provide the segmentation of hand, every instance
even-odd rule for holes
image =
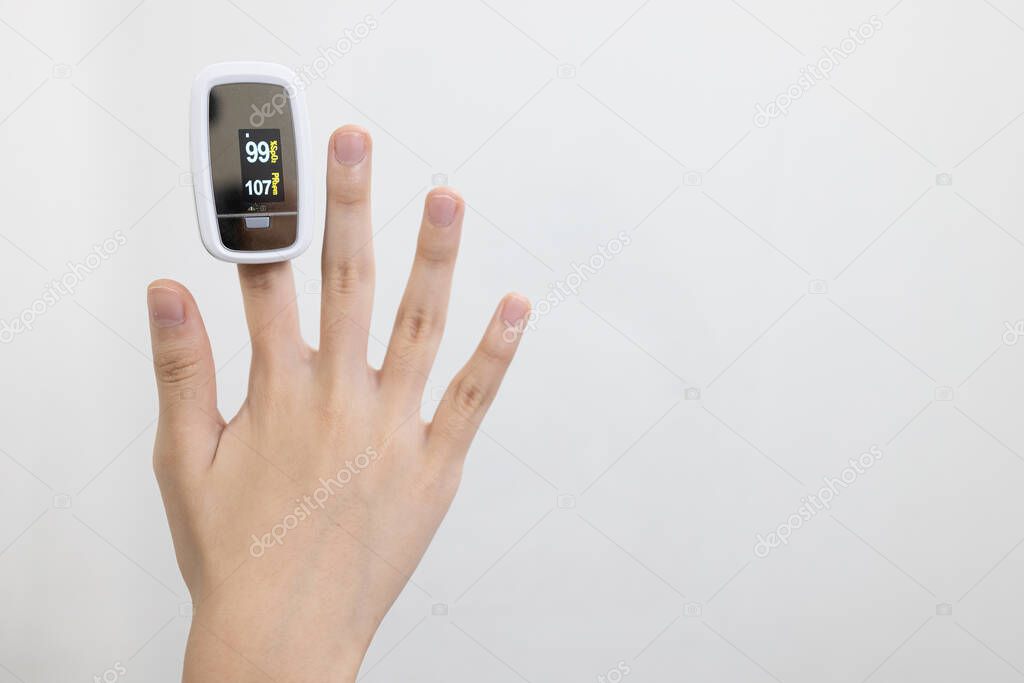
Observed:
[[[323,251],[320,349],[309,349],[300,336],[293,278],[290,263],[238,267],[253,350],[248,395],[238,414],[227,424],[217,410],[214,365],[209,341],[195,301],[181,284],[156,280],[147,291],[160,409],[154,461],[180,568],[196,606],[184,666],[184,681],[352,681],[379,623],[415,569],[457,491],[465,454],[516,350],[530,303],[518,295],[505,296],[491,320],[475,353],[448,388],[431,424],[420,420],[421,397],[442,336],[465,204],[452,189],[436,189],[428,196],[412,269],[381,370],[368,367],[367,350],[374,284],[370,206],[371,139],[361,128],[343,127],[331,137],[327,177],[328,201]]]

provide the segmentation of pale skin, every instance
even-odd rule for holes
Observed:
[[[334,132],[328,150],[326,225],[322,259],[321,336],[315,351],[300,336],[292,269],[288,263],[238,267],[252,350],[248,395],[238,414],[226,422],[218,412],[212,351],[196,302],[183,285],[164,279],[150,284],[148,299],[160,414],[153,459],[181,571],[196,606],[184,662],[185,683],[260,681],[353,681],[378,625],[412,574],[443,518],[458,487],[466,453],[514,355],[526,315],[530,305],[521,295],[507,294],[498,305],[473,356],[451,382],[429,424],[419,417],[423,393],[442,336],[466,204],[454,190],[439,187],[428,194],[412,269],[381,369],[367,363],[368,332],[373,301],[374,265],[370,211],[371,139],[365,130],[349,125]]]

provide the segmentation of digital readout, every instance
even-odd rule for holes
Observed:
[[[284,201],[284,187],[282,175],[281,140],[280,129],[241,129],[238,131],[241,166],[242,195],[253,204]]]

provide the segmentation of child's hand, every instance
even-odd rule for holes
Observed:
[[[185,659],[185,681],[352,681],[376,628],[416,567],[456,492],[465,454],[515,352],[518,334],[530,305],[521,296],[507,295],[498,307],[475,354],[451,384],[431,424],[423,424],[419,412],[425,383],[441,340],[464,212],[464,202],[450,189],[433,190],[427,200],[415,260],[382,369],[368,367],[367,348],[374,284],[370,202],[371,140],[364,130],[345,126],[331,140],[327,174],[328,200],[323,258],[320,350],[311,350],[300,337],[291,264],[238,267],[253,351],[248,396],[239,413],[227,424],[218,414],[211,348],[195,301],[183,286],[170,281],[155,281],[147,293],[161,414],[153,457],[181,570],[197,607]]]

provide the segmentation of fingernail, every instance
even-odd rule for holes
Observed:
[[[341,164],[349,166],[356,165],[364,159],[366,154],[366,142],[364,134],[360,132],[346,132],[335,135],[334,144],[334,152],[336,160]]]
[[[457,208],[457,202],[455,198],[450,195],[444,194],[432,195],[428,202],[427,209],[428,217],[431,223],[438,227],[447,227],[454,221]]]
[[[176,326],[182,324],[185,318],[184,302],[180,293],[175,290],[164,287],[154,287],[148,290],[148,303],[152,322],[157,327],[163,328]]]
[[[502,321],[508,326],[513,326],[517,325],[523,320],[530,310],[530,304],[528,300],[521,296],[517,295],[513,295],[508,297],[503,301],[500,316]]]

